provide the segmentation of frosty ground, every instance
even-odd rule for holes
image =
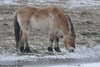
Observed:
[[[96,65],[96,67],[100,65],[100,20],[100,1],[98,0],[60,0],[23,0],[25,1],[17,0],[0,0],[0,66],[13,66],[17,65],[25,67],[62,67],[62,66],[65,67],[88,67],[91,65]],[[16,50],[15,45],[13,27],[13,16],[15,11],[20,8],[25,6],[42,7],[55,6],[55,5],[65,10],[72,20],[73,24],[75,28],[77,38],[76,39],[76,48],[74,53],[69,53],[68,50],[65,49],[62,39],[60,39],[60,47],[62,52],[60,53],[55,53],[57,52],[50,53],[47,51],[48,43],[49,38],[48,38],[47,34],[43,33],[42,33],[39,31],[31,31],[29,40],[29,44],[31,48],[32,52],[31,54],[19,55],[16,54]]]

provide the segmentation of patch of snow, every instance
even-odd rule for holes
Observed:
[[[0,55],[0,61],[12,61],[25,60],[32,60],[29,58],[37,58],[34,56],[30,56],[26,55],[22,56],[18,56],[14,54],[15,55],[8,55],[10,56],[6,55]]]
[[[50,58],[59,59],[63,58],[61,59],[71,58],[78,59],[89,58],[93,58],[91,59],[95,58],[93,59],[100,57],[100,46],[96,46],[89,48],[88,48],[85,46],[77,46],[77,47],[74,53],[70,53],[64,48],[60,49],[63,51],[60,53],[58,53],[54,52],[54,55],[50,54],[52,55],[48,54],[45,54],[45,52],[41,54],[42,53],[35,55],[36,54],[29,56],[31,55],[26,55],[18,56],[15,54],[10,55],[8,52],[7,54],[5,53],[2,55],[1,53],[0,57],[0,61],[11,61],[24,60],[29,60],[29,61],[35,58],[35,59],[38,58],[48,58],[46,59]],[[43,52],[42,50],[41,52]],[[37,57],[37,55],[38,55],[38,56]],[[11,58],[13,59],[10,59]]]
[[[89,64],[84,64],[81,66],[79,67],[100,67],[100,63],[93,63]]]
[[[58,65],[54,66],[56,65],[50,66],[47,67],[100,67],[100,61],[99,63],[95,63],[83,64],[78,66],[68,65],[63,65],[65,64],[61,65]]]

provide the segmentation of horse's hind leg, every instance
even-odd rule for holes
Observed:
[[[21,30],[20,35],[20,44],[19,48],[21,53],[25,52],[24,51],[24,41],[23,32]]]
[[[59,47],[59,37],[56,37],[55,40],[55,47],[54,48],[56,52],[61,52],[60,48]]]
[[[15,36],[16,46],[16,51],[20,50],[19,49],[19,45],[20,35],[16,33],[15,32]],[[17,30],[16,32],[18,32]]]
[[[28,38],[29,34],[28,36],[28,30],[23,30],[22,41],[22,48],[24,46],[24,52],[29,52],[27,53],[31,52],[31,51],[28,45]],[[24,42],[24,45],[23,44]]]
[[[30,52],[31,52],[30,48],[28,44],[28,39],[29,33],[28,35],[29,31],[27,31],[25,41],[25,52],[29,53]]]
[[[30,47],[29,49],[28,41],[26,41],[25,53],[26,52],[28,53],[31,52]]]

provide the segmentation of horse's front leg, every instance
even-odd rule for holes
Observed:
[[[53,52],[53,42],[54,40],[50,38],[49,43],[48,50],[49,52]]]
[[[50,36],[48,49],[49,52],[53,52],[53,46],[54,38],[54,34],[50,34],[49,36]]]
[[[55,47],[54,48],[56,52],[61,52],[60,48],[59,47],[59,37],[56,37],[55,40]]]

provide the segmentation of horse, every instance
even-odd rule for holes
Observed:
[[[14,19],[14,27],[15,37],[16,47],[17,51],[20,51],[21,53],[25,52],[29,53],[33,51],[30,50],[30,48],[28,44],[29,32],[31,31],[29,31],[32,26],[33,31],[34,29],[38,29],[45,33],[47,32],[49,37],[49,47],[48,45],[47,49],[49,52],[53,52],[55,50],[57,52],[61,52],[61,51],[59,47],[59,42],[60,34],[62,33],[64,41],[64,43],[67,50],[68,48],[69,52],[74,52],[75,46],[75,42],[76,36],[75,32],[74,27],[70,18],[67,14],[66,16],[66,12],[62,9],[56,6],[52,6],[45,8],[39,8],[28,6],[26,7],[24,7],[19,9],[15,12]],[[55,44],[54,48],[53,46],[53,41]]]

